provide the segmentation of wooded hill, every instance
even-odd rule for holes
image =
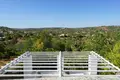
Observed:
[[[120,67],[120,31],[120,27],[118,26],[104,26],[96,27],[78,28],[41,28],[35,29],[37,28],[25,29],[15,29],[1,26],[0,29],[0,58],[10,58],[10,56],[17,56],[26,51],[95,51],[99,53],[99,54],[103,56],[107,59],[112,62],[116,65]]]

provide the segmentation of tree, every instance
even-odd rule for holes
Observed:
[[[52,46],[54,50],[59,51],[65,51],[65,44],[58,40],[54,41],[53,40]]]
[[[34,50],[37,51],[42,51],[44,47],[44,44],[41,39],[37,39],[33,46]]]
[[[120,41],[116,42],[116,43],[113,48],[114,49],[110,51],[112,52],[109,52],[107,55],[106,53],[106,58],[116,65],[120,67],[120,61],[119,63],[120,55]]]
[[[0,52],[4,53],[5,49],[5,43],[1,42],[0,43]]]
[[[72,51],[71,44],[72,46],[72,42],[69,40],[67,40],[65,46],[65,51]]]
[[[52,39],[48,32],[46,31],[42,31],[40,34],[40,38],[44,45],[43,47],[44,51],[46,48],[52,48],[52,44],[51,39]]]

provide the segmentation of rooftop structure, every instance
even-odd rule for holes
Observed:
[[[0,80],[14,79],[27,80],[58,80],[56,79],[63,80],[81,80],[79,79],[86,80],[112,80],[112,79],[116,80],[120,80],[120,69],[108,61],[98,54],[93,51],[75,52],[63,52],[59,51],[61,52],[26,52],[17,58],[16,58],[12,61],[4,66],[0,69]]]

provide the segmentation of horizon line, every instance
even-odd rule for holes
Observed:
[[[110,27],[108,26],[112,27],[110,26],[119,27],[120,25],[102,25],[100,26],[91,26],[79,27],[67,27],[63,26],[59,27],[55,26],[57,27],[53,26],[46,27],[48,26],[44,27],[21,27],[23,28],[18,27],[14,27],[4,26],[0,26],[0,27],[4,27],[16,29],[32,29],[45,28],[86,28],[90,27],[88,28],[93,27]]]

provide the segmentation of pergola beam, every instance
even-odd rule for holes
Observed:
[[[23,71],[28,72],[55,72],[59,70],[5,70],[5,72],[25,72]]]
[[[26,66],[26,68],[32,67],[33,68],[57,68],[57,66]],[[8,68],[24,68],[24,66],[11,66]]]
[[[50,77],[54,76],[58,77],[75,76],[81,75],[84,76],[90,76],[94,75],[97,76],[102,75],[98,73],[111,73],[116,76],[115,74],[118,73],[120,73],[120,69],[112,64],[108,61],[96,53],[92,51],[93,52],[63,52],[59,51],[61,52],[27,52],[15,59],[5,66],[0,70],[0,78],[3,77],[25,77],[23,78],[33,77],[38,78],[36,77],[52,76]],[[120,76],[119,74],[118,76]],[[91,74],[88,74],[89,73]]]
[[[120,72],[120,71],[116,70],[64,70],[64,72]]]

